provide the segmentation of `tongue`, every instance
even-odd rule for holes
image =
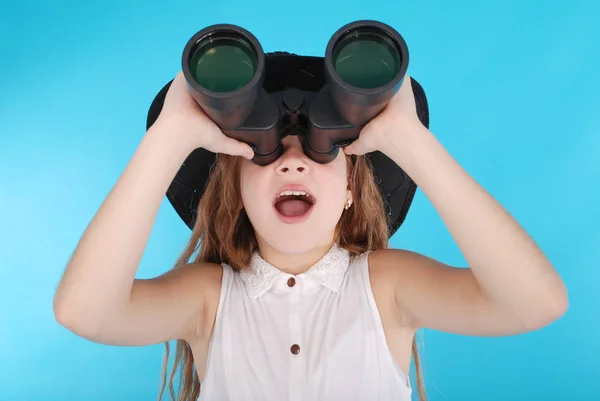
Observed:
[[[276,209],[283,215],[287,217],[295,217],[300,216],[304,214],[309,210],[312,205],[308,202],[302,200],[292,199],[284,200],[279,202],[275,205]]]

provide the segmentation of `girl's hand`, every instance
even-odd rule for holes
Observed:
[[[220,153],[244,157],[251,160],[254,156],[254,152],[249,145],[224,135],[218,126],[208,117],[190,94],[183,72],[179,72],[173,81],[168,91],[160,114],[157,120],[163,127],[168,126],[167,130],[172,133],[174,140],[180,140],[190,145],[194,148],[203,148],[215,153]]]
[[[391,144],[395,143],[404,136],[409,134],[415,131],[415,127],[424,127],[421,123],[417,114],[415,101],[410,77],[406,74],[402,86],[390,101],[384,110],[366,125],[362,130],[358,139],[349,145],[343,148],[345,153],[349,155],[351,154],[360,155],[376,151],[385,152]]]

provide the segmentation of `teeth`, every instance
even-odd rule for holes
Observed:
[[[278,198],[285,195],[292,195],[296,196],[301,195],[308,197],[310,197],[306,192],[302,191],[291,191],[287,190],[289,191],[282,191],[278,196]]]

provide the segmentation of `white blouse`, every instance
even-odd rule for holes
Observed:
[[[335,244],[320,261],[303,274],[293,275],[282,272],[255,254],[249,268],[237,273],[228,264],[223,264],[222,290],[207,360],[205,377],[201,384],[199,401],[385,401],[411,401],[411,388],[408,376],[397,364],[386,343],[382,324],[370,286],[368,263],[368,252],[354,258],[345,250]]]

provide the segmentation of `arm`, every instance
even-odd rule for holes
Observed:
[[[417,254],[401,251],[387,251],[378,256],[379,262],[389,266],[396,278],[396,299],[405,323],[415,327],[427,327],[453,333],[481,335],[498,335],[523,332],[539,328],[560,317],[566,310],[568,301],[565,286],[556,271],[530,237],[518,224],[447,152],[428,129],[418,123],[406,128],[401,143],[392,141],[385,153],[406,171],[433,204],[467,261],[470,268],[454,268]]]
[[[54,303],[54,312],[58,322],[77,334],[96,342],[121,345],[144,345],[192,336],[199,330],[205,297],[220,281],[220,266],[203,266],[195,265],[183,266],[152,280],[133,280],[140,262],[158,210],[168,187],[180,166],[194,147],[182,140],[178,140],[171,135],[172,127],[157,122],[146,134],[125,170],[87,228],[69,262],[56,292]]]

